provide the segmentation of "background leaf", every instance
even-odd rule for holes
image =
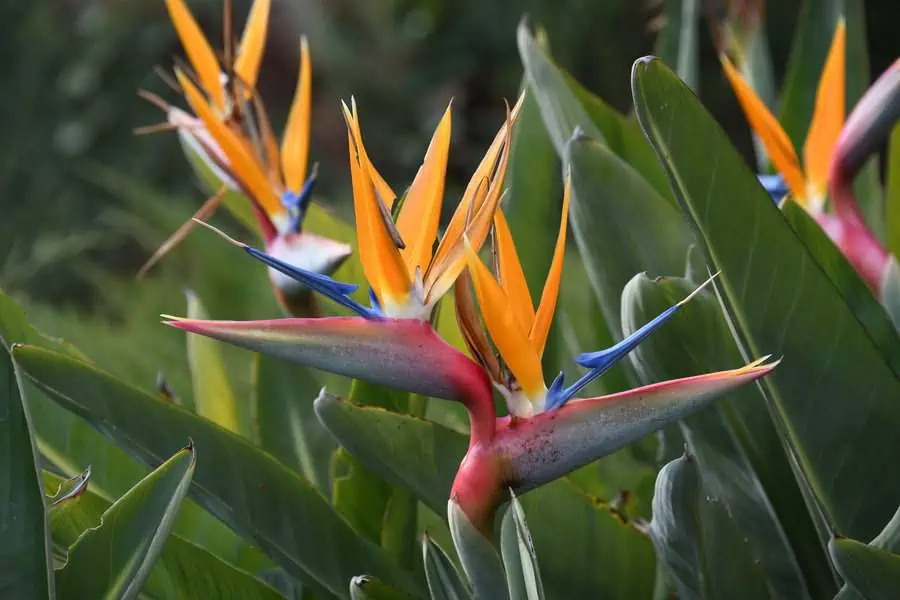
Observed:
[[[38,463],[38,456],[32,436],[28,412],[8,350],[6,338],[0,337],[0,435],[4,448],[0,456],[0,537],[4,541],[0,545],[0,597],[46,599],[55,598],[45,501]]]
[[[29,376],[64,406],[87,419],[104,434],[120,443],[141,460],[152,462],[182,439],[193,439],[197,447],[217,459],[198,464],[190,493],[208,510],[255,543],[289,573],[314,586],[340,596],[348,595],[347,581],[361,569],[415,592],[420,586],[410,574],[394,566],[381,550],[357,537],[344,520],[334,513],[323,497],[303,479],[245,440],[187,412],[179,407],[162,402],[85,364],[48,351],[23,347],[16,354]],[[328,547],[321,546],[321,540],[330,540]]]
[[[180,451],[145,478],[103,513],[99,525],[84,532],[69,549],[67,565],[58,573],[58,590],[66,598],[137,598],[170,533],[175,517],[188,490],[195,466],[195,452],[192,446]]]

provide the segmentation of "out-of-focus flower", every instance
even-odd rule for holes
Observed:
[[[842,19],[837,25],[834,36],[817,89],[815,107],[809,130],[804,144],[802,165],[788,136],[776,118],[725,55],[720,56],[724,70],[752,128],[759,138],[783,182],[777,179],[762,180],[767,190],[774,194],[784,190],[784,183],[793,195],[793,199],[815,216],[823,213],[826,199],[829,171],[835,146],[843,124],[845,115],[845,26]]]
[[[177,130],[188,157],[196,169],[210,172],[220,189],[194,216],[204,221],[214,211],[226,190],[238,191],[247,198],[253,208],[267,252],[289,264],[316,274],[332,274],[353,251],[349,245],[302,229],[303,220],[311,201],[317,168],[308,171],[308,158],[311,111],[311,61],[307,40],[302,38],[298,83],[280,145],[255,87],[263,51],[271,0],[255,0],[241,42],[233,56],[226,36],[224,66],[220,65],[215,54],[182,0],[167,0],[168,9],[190,63],[175,69],[178,84],[195,115],[166,105],[169,121]],[[272,268],[270,274],[276,295],[288,312],[305,314],[310,308],[308,287]],[[171,237],[145,266],[145,270],[182,238],[194,225],[190,221]],[[226,9],[226,30],[229,15]]]

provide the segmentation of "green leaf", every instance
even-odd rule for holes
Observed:
[[[422,548],[423,552],[423,561],[431,599],[436,600],[470,600],[472,596],[459,572],[445,551],[432,539],[426,534],[423,538]]]
[[[784,363],[762,382],[795,451],[798,463],[825,515],[839,532],[865,539],[875,534],[900,502],[900,479],[883,477],[900,459],[900,446],[889,443],[900,424],[900,383],[879,349],[821,267],[792,230],[723,133],[692,93],[658,61],[643,59],[634,64],[633,87],[639,120],[669,172],[676,195],[696,228],[712,268],[722,272],[716,282],[745,353],[754,356],[770,353],[786,357]]]
[[[532,36],[524,22],[518,26],[517,41],[529,92],[534,94],[547,132],[559,157],[563,158],[566,143],[572,136],[576,128],[580,128],[586,135],[606,146],[622,158],[644,177],[663,197],[670,198],[671,192],[664,173],[636,122],[623,116],[601,99],[584,88],[570,75],[555,65],[545,50]]]
[[[697,33],[698,13],[698,0],[671,0],[663,3],[663,12],[664,24],[655,45],[654,54],[670,66],[691,89],[698,90],[699,82],[698,43]]]
[[[22,381],[38,448],[42,455],[64,473],[74,477],[90,466],[92,470],[91,487],[108,501],[123,494],[147,474],[148,469],[86,423],[50,399],[30,381]],[[186,501],[175,526],[175,531],[211,550],[216,554],[247,569],[256,569],[266,564],[266,558],[220,522],[191,501]],[[0,292],[0,336],[12,342],[26,343],[49,349],[77,358],[84,358],[79,351],[69,344],[43,335],[29,325],[21,308],[7,296]],[[161,454],[157,462],[170,454]]]
[[[885,213],[887,236],[887,247],[890,253],[896,256],[900,256],[900,126],[895,126],[891,133],[888,144],[886,172]]]
[[[592,286],[615,339],[622,339],[620,297],[624,286],[636,272],[648,271],[653,275],[674,275],[682,273],[691,238],[681,215],[638,174],[627,164],[597,141],[576,135],[566,146],[566,163],[570,166],[572,175],[571,219],[573,232]]]
[[[145,462],[153,462],[177,445],[178,441],[189,438],[212,459],[199,463],[190,492],[204,507],[257,545],[289,573],[317,587],[346,597],[348,580],[362,569],[412,592],[419,591],[419,583],[408,573],[398,568],[375,546],[360,539],[308,482],[245,440],[207,421],[121,382],[85,363],[34,347],[20,347],[15,355],[26,373],[63,406],[86,419],[97,429]],[[321,545],[321,540],[329,540],[328,550]]]
[[[881,303],[889,315],[894,326],[900,329],[900,265],[894,255],[890,255],[888,262],[888,266],[881,282],[881,288],[879,292]]]
[[[466,515],[456,502],[451,499],[448,503],[448,520],[455,547],[464,570],[472,586],[474,600],[504,600],[509,598],[507,589],[502,560],[493,544],[473,526]]]
[[[330,462],[335,446],[334,440],[318,420],[314,412],[313,401],[321,387],[311,369],[264,354],[254,354],[254,365],[256,418],[261,447],[278,459],[281,463],[302,474],[323,493],[330,493]]]
[[[7,350],[5,337],[0,337],[0,437],[4,448],[0,455],[0,576],[0,598],[54,598],[52,562],[44,494],[27,406],[23,398],[16,371]]]
[[[370,471],[356,456],[352,456],[343,448],[339,448],[334,459],[332,491],[332,502],[339,514],[343,515],[355,529],[372,541],[387,549],[406,567],[411,567],[415,551],[416,511],[415,501],[406,491],[393,488],[377,471]],[[351,403],[405,412],[410,406],[410,394],[405,393],[357,379],[352,382],[349,396]]]
[[[889,313],[885,309],[890,307],[883,297],[880,303],[868,285],[859,275],[812,217],[801,207],[787,199],[782,205],[782,213],[802,243],[831,281],[879,349],[895,373],[900,377],[900,338]],[[882,293],[887,290],[883,286]]]
[[[380,408],[359,406],[323,392],[316,401],[315,408],[318,417],[340,443],[351,454],[384,479],[409,491],[440,515],[444,511],[454,477],[468,445],[466,436],[431,421],[391,412]]]
[[[507,198],[503,208],[509,224],[532,298],[539,298],[549,269],[558,231],[552,224],[559,223],[563,189],[561,183],[559,159],[544,127],[534,91],[525,82],[525,98],[518,117],[514,124],[507,177]]]
[[[252,417],[249,410],[249,404],[243,402],[243,408],[239,406],[227,374],[227,368],[223,358],[221,344],[208,337],[187,333],[187,355],[192,378],[194,409],[197,414],[228,430],[248,438],[253,439]],[[208,319],[209,315],[197,295],[191,291],[186,292],[188,318],[197,319]]]
[[[746,386],[730,393],[715,405],[680,423],[691,459],[691,468],[698,470],[697,494],[713,500],[729,522],[718,533],[718,542],[740,546],[743,563],[725,570],[709,568],[717,558],[709,555],[697,568],[710,574],[723,589],[765,589],[765,595],[786,599],[833,596],[835,584],[824,552],[785,453],[763,397],[755,386]],[[643,343],[630,356],[644,384],[740,366],[743,361],[731,337],[714,294],[704,291]],[[623,295],[623,328],[628,334],[688,295],[697,285],[680,279],[652,280],[639,274],[629,283]],[[698,510],[697,519],[723,520],[709,510]],[[807,591],[807,578],[811,579],[815,593]],[[737,578],[733,581],[723,579],[728,576]]]
[[[102,516],[98,526],[87,531],[69,548],[67,565],[57,574],[58,591],[65,598],[129,599],[137,598],[170,533],[175,517],[188,490],[195,467],[195,451],[190,445],[161,465],[110,507]]]
[[[508,586],[511,600],[543,600],[544,594],[536,553],[530,531],[526,523],[524,512],[517,498],[513,495],[501,525],[501,554],[506,572]]]
[[[282,597],[274,589],[247,573],[233,566],[172,532],[168,538],[143,588],[143,594],[153,598],[206,598],[244,600],[276,600]],[[99,524],[101,517],[110,507],[110,502],[87,489],[87,479],[82,479],[85,485],[79,487],[80,492],[61,501],[57,499],[51,507],[51,524],[54,546],[61,556],[64,564],[67,550],[86,530]],[[45,471],[43,475],[45,484],[48,489],[67,484],[56,476]]]
[[[626,521],[624,515],[615,511],[613,506],[582,492],[566,479],[560,479],[528,493],[520,498],[533,538],[546,597],[552,599],[585,598],[603,598],[607,600],[638,600],[651,598],[654,586],[655,562],[653,548],[649,539]]]
[[[837,569],[846,582],[866,600],[891,600],[895,598],[900,587],[900,555],[847,538],[836,538],[829,543],[829,549]]]
[[[768,587],[758,565],[742,540],[744,533],[730,517],[727,509],[714,497],[706,495],[701,480],[698,465],[692,456],[686,455],[668,464],[660,471],[653,503],[653,517],[649,530],[660,557],[667,565],[680,599],[689,600],[708,598],[782,598],[795,597],[779,595],[779,590]],[[800,597],[810,597],[802,591]]]

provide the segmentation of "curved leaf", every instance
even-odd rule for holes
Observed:
[[[357,537],[344,520],[335,514],[324,498],[302,478],[245,440],[183,410],[123,383],[85,363],[33,347],[18,347],[15,355],[29,377],[63,406],[86,419],[104,435],[119,442],[131,453],[146,462],[156,461],[181,440],[189,438],[213,459],[199,463],[190,492],[205,508],[256,544],[282,567],[294,576],[337,595],[346,596],[348,580],[361,569],[410,591],[419,591],[419,583],[412,575],[396,567],[381,550]]]
[[[647,271],[652,275],[677,275],[682,273],[691,239],[681,214],[626,163],[598,142],[581,136],[575,136],[565,146],[565,162],[571,167],[572,181],[571,216],[573,233],[595,294],[600,302],[606,320],[617,339],[622,339],[620,298],[624,286],[636,272]]]
[[[730,585],[737,589],[763,587],[769,596],[784,598],[830,597],[835,591],[835,582],[827,557],[790,466],[790,462],[770,415],[766,400],[756,386],[746,386],[728,393],[716,406],[699,412],[680,423],[694,469],[699,472],[698,494],[715,500],[717,507],[698,511],[698,520],[727,520],[719,538],[727,541],[729,535],[738,539],[745,564],[727,569],[709,569],[711,584]],[[631,355],[636,370],[644,382],[680,377],[708,368],[726,368],[742,362],[714,294],[704,291],[674,317],[669,324],[642,343]],[[649,319],[691,292],[697,285],[682,279],[653,280],[638,274],[628,285],[623,296],[623,327],[626,333],[636,330]],[[739,581],[727,582],[726,576],[737,576]]]
[[[847,538],[836,538],[829,543],[829,550],[838,570],[847,583],[866,600],[891,600],[895,598],[900,587],[900,555]]]
[[[446,505],[454,477],[466,450],[468,442],[465,436],[431,421],[378,408],[355,405],[323,392],[315,402],[315,411],[321,421],[342,445],[358,460],[386,480],[412,492],[418,498],[439,514]]]
[[[717,125],[693,94],[657,60],[643,59],[634,64],[633,91],[639,119],[669,173],[676,195],[699,235],[712,268],[722,271],[717,283],[746,354],[766,352],[785,356],[785,363],[764,384],[788,435],[807,480],[828,519],[843,533],[865,539],[873,536],[900,502],[900,479],[882,476],[900,460],[900,446],[894,433],[900,425],[900,382],[866,329],[859,323],[842,295],[786,222]]]
[[[474,527],[456,501],[452,499],[447,504],[448,521],[456,550],[466,574],[472,586],[474,600],[509,600],[502,561],[496,549],[488,539]]]
[[[103,514],[98,525],[84,532],[69,549],[67,563],[57,576],[58,591],[66,598],[136,598],[140,592],[166,542],[181,503],[187,492],[195,468],[195,452],[192,446],[178,452],[130,490]]]

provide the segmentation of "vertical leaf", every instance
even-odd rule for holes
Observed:
[[[14,366],[8,353],[5,338],[0,338],[0,400],[0,541],[0,597],[9,598],[49,599],[54,597],[51,551],[49,539],[45,499],[29,417]]]
[[[423,561],[429,589],[432,600],[470,600],[471,596],[462,577],[445,551],[426,534],[423,538]]]
[[[544,594],[537,558],[531,534],[526,522],[524,512],[517,498],[513,496],[502,521],[501,530],[501,554],[506,572],[508,586],[511,600],[543,600]]]
[[[274,456],[283,464],[302,474],[325,494],[330,493],[330,460],[335,447],[334,440],[316,417],[314,410],[314,400],[318,394],[321,386],[310,369],[265,354],[256,354],[254,358],[255,368],[256,418],[261,447]]]
[[[252,429],[248,403],[244,403],[243,410],[239,407],[228,376],[222,352],[222,345],[208,337],[187,333],[187,351],[193,386],[194,409],[196,413],[231,431],[252,439]],[[187,291],[187,313],[189,318],[198,319],[209,319],[208,315],[199,298],[193,292]]]

